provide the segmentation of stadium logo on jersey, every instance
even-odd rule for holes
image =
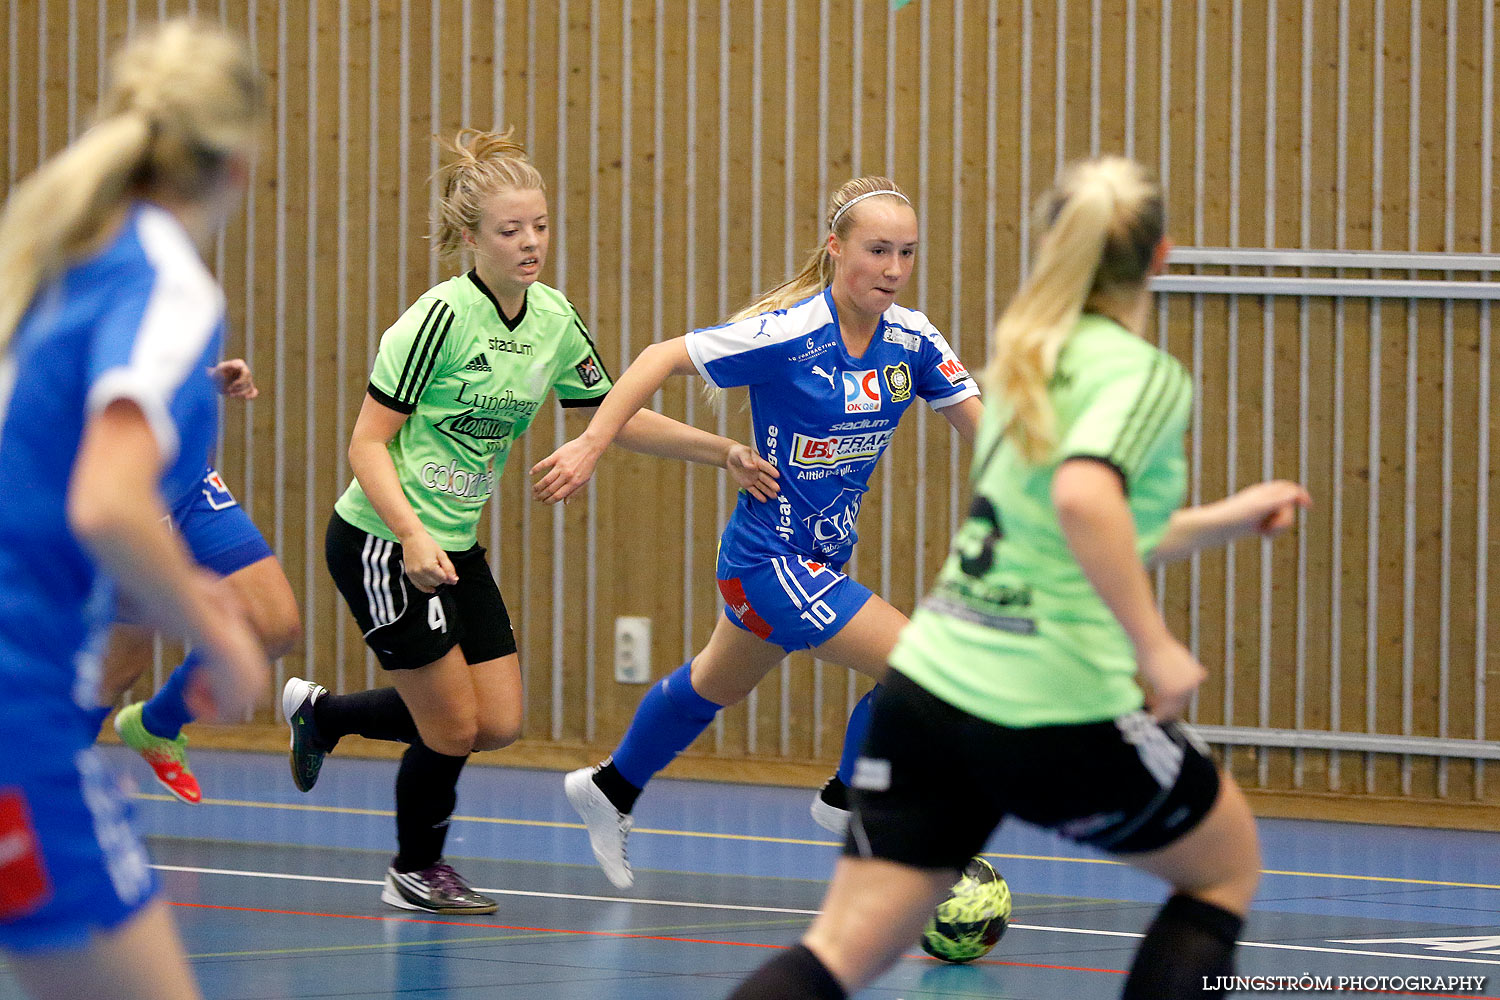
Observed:
[[[894,429],[861,434],[831,435],[824,437],[812,437],[798,433],[793,435],[790,465],[803,468],[827,468],[876,459],[894,435]]]
[[[917,334],[903,328],[887,326],[883,332],[882,338],[885,342],[900,345],[906,350],[913,353],[920,353],[921,337]]]
[[[878,377],[874,370],[842,372],[845,402],[844,413],[863,413],[877,411],[881,405],[881,397]]]
[[[488,343],[489,349],[526,356],[532,356],[534,352],[532,345],[514,340],[506,340],[502,338],[489,338]],[[478,358],[483,361],[483,354]]]
[[[833,553],[855,541],[855,525],[861,505],[862,491],[845,487],[836,498],[814,515],[803,519],[804,524],[813,536],[816,546],[820,551]],[[826,569],[824,564],[808,561],[799,557],[798,561],[814,575]]]
[[[469,410],[462,413],[449,415],[434,424],[434,428],[470,452],[481,458],[489,456],[497,450],[500,444],[511,437],[514,425],[511,421]]]
[[[962,362],[955,358],[943,361],[939,364],[938,369],[954,387],[971,378]]]
[[[892,421],[887,418],[866,418],[864,419],[847,421],[834,424],[828,428],[829,432],[871,430],[888,426]]]
[[[897,364],[883,367],[883,372],[887,389],[893,402],[902,402],[910,399],[911,387],[911,374],[907,365],[904,361]]]
[[[492,368],[489,363],[484,353],[480,353],[471,359],[466,365],[464,371],[491,372]],[[491,340],[491,347],[495,345],[496,341]]]
[[[831,389],[835,384],[835,372],[825,371],[820,365],[813,365],[812,371],[828,381]]]
[[[592,388],[603,380],[602,372],[591,355],[574,367],[584,388]]]

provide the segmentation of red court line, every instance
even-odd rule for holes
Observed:
[[[782,949],[787,946],[717,939],[698,939],[588,930],[573,930],[475,922],[471,921],[437,920],[403,917],[329,913],[168,901],[172,906],[267,914],[386,922],[391,921],[461,928],[503,929],[541,933],[596,936],[631,939],[653,940],[666,942],[716,944],[765,949]]]

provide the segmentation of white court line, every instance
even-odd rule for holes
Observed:
[[[595,902],[619,903],[760,913],[816,916],[817,910],[729,904],[560,893],[493,888],[476,888],[479,892],[487,894]],[[1500,960],[1394,953],[1265,942],[1240,941],[1240,947],[1284,951],[1308,952],[1410,960],[1500,966]],[[383,886],[383,880],[377,880],[169,865],[152,865],[156,870],[186,873],[367,886]],[[1010,929],[1055,933],[1138,939],[1144,937],[1142,933],[1011,923]]]
[[[476,887],[476,891],[488,894],[596,902],[622,902],[634,904],[815,916],[819,910],[781,908],[733,904],[711,903],[573,894]],[[383,880],[377,880],[204,868],[166,865],[153,865],[157,870],[201,874],[229,875],[233,876],[369,886],[383,886]]]

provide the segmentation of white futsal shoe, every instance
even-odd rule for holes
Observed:
[[[832,833],[841,837],[846,835],[850,819],[850,811],[848,803],[847,788],[837,775],[833,775],[811,802],[810,811],[811,817],[818,825]]]
[[[617,809],[593,780],[597,767],[589,767],[570,772],[564,779],[565,792],[568,800],[584,823],[588,833],[593,854],[609,881],[619,889],[630,888],[633,884],[633,873],[626,853],[626,842],[633,824],[632,816]]]

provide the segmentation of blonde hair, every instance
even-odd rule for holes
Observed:
[[[195,199],[209,195],[222,180],[226,161],[235,154],[249,154],[266,107],[264,82],[247,48],[218,28],[183,18],[160,23],[121,50],[111,62],[109,83],[99,105],[94,126],[14,188],[0,216],[0,354],[4,351],[36,293],[100,236],[116,205],[137,193]]]
[[[793,277],[761,294],[756,300],[742,308],[728,319],[733,322],[763,313],[786,308],[819,292],[831,283],[834,273],[834,262],[828,250],[826,236],[806,259],[802,268]],[[885,194],[908,204],[910,200],[893,180],[879,176],[866,176],[849,180],[832,193],[825,219],[827,230],[842,240],[846,240],[854,222],[853,203]]]
[[[1011,407],[1005,430],[1028,461],[1041,464],[1055,445],[1054,415],[1047,391],[1060,352],[1083,312],[1087,311],[1096,297],[1145,285],[1155,252],[1164,234],[1164,208],[1161,191],[1141,165],[1122,157],[1107,157],[1073,165],[1038,205],[1036,227],[1043,232],[1032,270],[998,322],[992,336],[990,360],[983,375],[987,388]]]
[[[440,194],[433,239],[441,259],[449,261],[461,258],[464,248],[463,233],[479,229],[483,201],[497,192],[507,190],[546,190],[542,175],[530,161],[523,146],[513,140],[514,126],[498,133],[465,127],[450,140],[434,137],[449,160],[433,175]]]

